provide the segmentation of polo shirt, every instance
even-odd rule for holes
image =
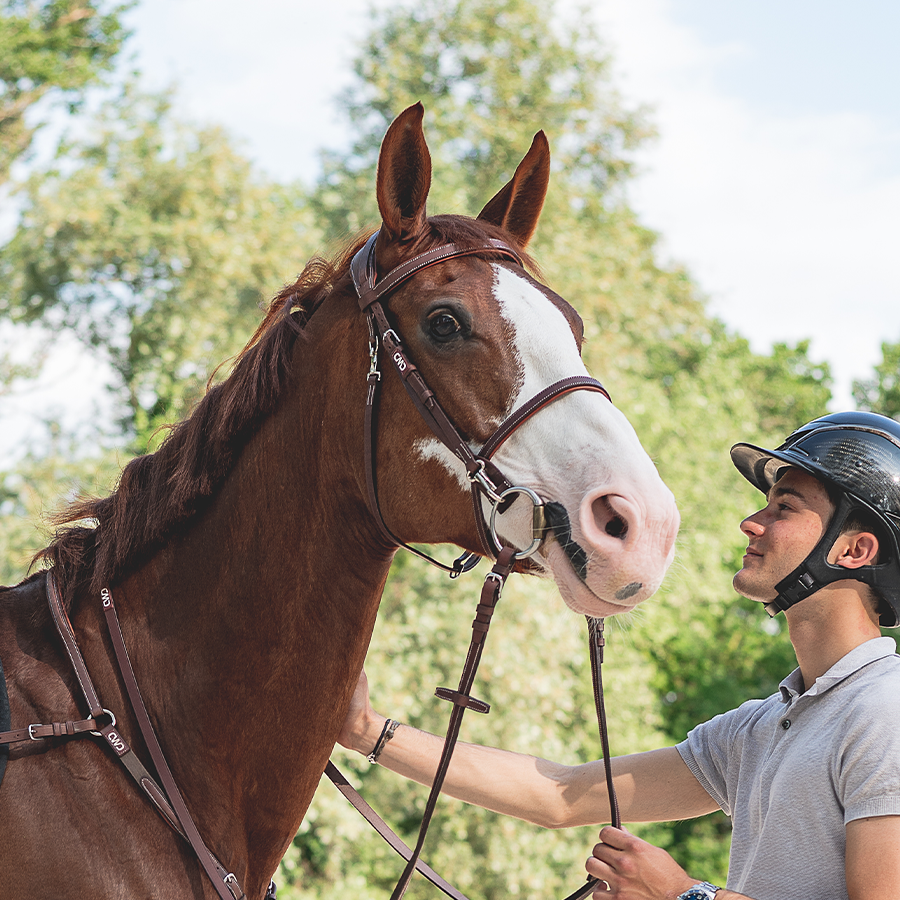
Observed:
[[[863,643],[840,660],[804,692],[799,668],[781,682],[780,692],[762,700],[752,700],[693,729],[677,749],[701,785],[732,820],[733,833],[727,887],[757,900],[846,900],[845,855],[845,824],[853,819],[900,814],[900,662],[893,639],[881,637]]]

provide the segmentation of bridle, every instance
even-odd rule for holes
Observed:
[[[375,448],[377,395],[382,376],[378,363],[380,345],[384,348],[417,410],[439,440],[464,464],[471,485],[476,527],[483,550],[495,563],[485,579],[472,628],[472,638],[458,688],[437,688],[435,694],[453,705],[442,754],[424,813],[416,846],[411,851],[374,812],[331,761],[325,771],[334,784],[381,835],[408,862],[390,900],[402,898],[414,871],[418,871],[455,900],[467,899],[419,860],[426,835],[457,741],[462,717],[467,708],[486,714],[491,707],[470,694],[494,609],[506,580],[519,559],[535,553],[547,531],[543,502],[531,488],[512,484],[491,460],[494,454],[520,426],[555,399],[577,390],[596,391],[612,401],[603,384],[587,376],[573,376],[557,381],[527,401],[504,420],[476,453],[470,448],[410,358],[397,332],[392,328],[381,301],[419,271],[454,257],[489,254],[502,256],[521,266],[521,257],[509,244],[494,238],[470,247],[447,243],[417,255],[396,266],[378,280],[375,248],[379,232],[375,232],[352,258],[350,270],[361,310],[366,314],[369,331],[369,367],[365,413],[365,464],[369,507],[385,543],[391,550],[402,546],[456,577],[476,564],[479,556],[466,552],[449,567],[402,541],[389,529],[379,508],[375,470]],[[602,745],[612,822],[617,828],[621,825],[612,777],[601,672],[604,644],[603,619],[587,617],[595,702]],[[496,531],[496,517],[519,495],[526,495],[533,503],[532,540],[529,546],[520,550],[502,545]],[[591,878],[565,900],[580,900],[593,890],[598,880]],[[481,501],[482,494],[491,504],[490,523],[485,521]]]
[[[382,377],[378,364],[380,346],[384,348],[417,410],[436,436],[464,465],[471,485],[476,527],[481,545],[487,557],[496,558],[501,549],[495,526],[497,512],[503,512],[516,495],[528,496],[534,506],[532,541],[530,547],[517,551],[517,557],[526,557],[536,551],[546,531],[543,503],[530,488],[513,485],[492,461],[493,455],[517,429],[548,404],[566,394],[579,390],[596,391],[611,399],[601,382],[587,376],[572,376],[558,381],[538,393],[505,419],[476,454],[464,439],[410,358],[399,336],[389,322],[381,301],[419,271],[454,257],[489,254],[505,257],[518,265],[523,265],[520,256],[510,245],[498,239],[486,239],[483,244],[465,247],[451,243],[444,244],[410,258],[377,279],[375,248],[379,232],[375,232],[352,258],[350,269],[360,308],[366,315],[369,328],[369,350],[370,366],[367,378],[365,441],[366,476],[369,505],[384,540],[392,549],[401,546],[456,575],[477,564],[477,556],[465,552],[450,568],[400,540],[386,525],[378,503],[374,454],[377,396]],[[483,495],[493,504],[490,523],[485,521],[480,500]]]

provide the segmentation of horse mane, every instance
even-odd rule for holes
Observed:
[[[97,593],[146,560],[191,519],[208,506],[256,429],[274,410],[290,377],[290,359],[297,339],[303,339],[305,323],[348,273],[350,261],[366,238],[356,239],[331,260],[314,256],[294,283],[285,287],[273,298],[255,334],[236,358],[231,374],[222,382],[210,388],[188,416],[170,429],[157,451],[133,458],[123,469],[116,489],[104,498],[79,498],[52,519],[57,530],[51,543],[36,554],[32,563],[56,570],[67,606],[83,588]],[[507,232],[483,222],[458,216],[434,216],[430,220],[435,245],[449,242],[474,246],[493,236],[516,246]]]

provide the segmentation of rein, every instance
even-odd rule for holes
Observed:
[[[419,860],[436,804],[458,739],[462,718],[466,708],[487,714],[490,706],[470,695],[492,616],[504,585],[519,559],[535,553],[547,530],[543,501],[528,487],[513,485],[490,459],[521,425],[555,399],[576,390],[594,390],[611,399],[601,383],[587,376],[574,376],[558,381],[531,398],[506,419],[484,443],[479,453],[474,453],[445,412],[405,350],[400,337],[391,326],[380,301],[416,273],[432,265],[454,257],[498,252],[520,266],[521,258],[511,246],[494,238],[479,246],[462,248],[454,244],[443,245],[418,255],[397,266],[376,282],[377,271],[375,255],[376,231],[352,258],[350,271],[362,311],[368,316],[370,364],[365,417],[366,476],[370,510],[388,547],[403,547],[455,576],[477,564],[478,556],[466,552],[449,567],[401,541],[386,525],[378,505],[374,457],[376,397],[382,374],[378,367],[379,344],[384,347],[420,415],[443,444],[464,464],[471,485],[476,526],[482,547],[496,563],[485,578],[472,627],[471,643],[457,689],[437,688],[434,694],[453,703],[442,754],[423,815],[416,847],[411,850],[381,820],[330,761],[325,771],[337,788],[407,862],[390,900],[401,900],[416,869],[454,900],[467,899]],[[604,643],[603,619],[588,618],[593,684],[613,826],[621,826],[611,770],[601,671]],[[496,533],[495,519],[518,493],[529,497],[533,505],[532,544],[520,551],[502,545]],[[591,893],[599,880],[591,878],[565,900],[579,900]],[[486,524],[480,500],[483,493],[492,505],[490,525]]]

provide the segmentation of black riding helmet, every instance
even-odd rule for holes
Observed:
[[[845,412],[823,416],[799,428],[776,450],[768,450],[744,443],[733,445],[730,456],[738,470],[752,484],[766,495],[787,467],[796,467],[816,477],[836,491],[839,497],[834,515],[823,536],[806,560],[776,586],[778,597],[765,605],[769,614],[774,616],[830,583],[844,579],[855,579],[870,585],[878,595],[881,624],[886,627],[900,626],[900,423],[884,416],[867,412]],[[857,569],[848,569],[827,563],[826,556],[850,516],[858,511],[869,512],[882,526],[878,564]]]

